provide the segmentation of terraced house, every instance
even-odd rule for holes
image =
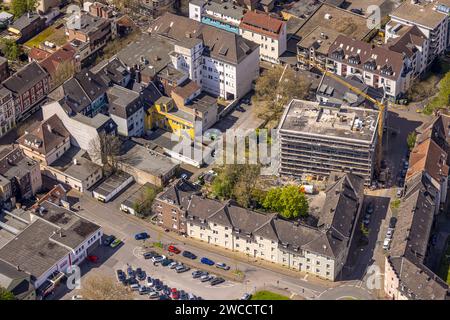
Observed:
[[[356,222],[362,206],[364,180],[356,175],[335,173],[330,179],[330,183],[326,191],[326,203],[318,217],[317,225],[309,225],[296,221],[285,220],[275,213],[269,214],[263,214],[240,207],[231,201],[224,203],[204,197],[197,193],[195,188],[186,181],[179,181],[158,195],[154,210],[157,214],[159,225],[170,230],[185,233],[190,237],[221,247],[246,254],[250,257],[262,259],[296,270],[316,275],[322,278],[334,281],[338,276],[347,257],[349,248],[356,226]]]

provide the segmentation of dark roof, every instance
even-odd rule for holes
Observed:
[[[145,85],[138,83],[134,83],[133,88],[133,90],[139,93],[143,102],[145,108],[147,109],[153,106],[156,101],[160,98],[162,97],[162,93],[161,93],[153,82],[151,82],[147,85]]]
[[[424,34],[420,30],[417,26],[411,26],[402,36],[395,39],[388,43],[387,46],[390,50],[407,55],[409,57],[413,56],[418,50],[416,46],[422,47],[425,41],[427,40]]]
[[[6,288],[6,289],[11,291],[17,299],[21,299],[21,298],[26,296],[30,291],[34,290],[34,289],[29,280],[29,275],[4,261],[0,260],[0,287]],[[10,286],[17,280],[22,280],[13,287]]]
[[[329,49],[327,56],[334,60],[341,61],[347,64],[360,68],[365,68],[371,72],[392,79],[396,79],[400,77],[404,62],[404,57],[402,53],[395,52],[383,47],[373,46],[367,42],[356,40],[346,36],[339,35]]]
[[[97,74],[95,74],[88,70],[83,70],[72,77],[65,82],[58,88],[54,91],[60,91],[60,95],[63,99],[64,103],[77,113],[81,112],[95,100],[106,93],[107,85],[101,77]]]
[[[14,22],[10,27],[11,27],[20,31],[34,23],[38,20],[44,19],[37,14],[29,13],[25,13],[16,20]]]
[[[350,244],[352,231],[363,199],[364,179],[350,174],[337,174],[327,190],[326,204],[319,219],[319,227],[313,227],[298,222],[285,220],[274,214],[263,214],[237,206],[232,200],[225,203],[198,195],[192,190],[181,198],[173,187],[169,187],[168,191],[159,196],[173,204],[185,208],[187,219],[202,224],[209,221],[232,227],[234,231],[245,237],[262,236],[278,242],[282,245],[281,249],[296,253],[300,248],[314,252],[318,254],[330,257],[338,257]]]
[[[62,143],[66,139],[70,137],[70,134],[62,122],[57,116],[58,115],[54,115],[49,118],[45,120],[40,123],[33,129],[26,133],[18,139],[18,143],[42,154],[46,154]]]
[[[22,68],[15,73],[3,82],[3,85],[14,93],[19,95],[25,92],[48,76],[47,72],[36,62],[33,61]]]
[[[188,181],[183,179],[179,179],[173,184],[172,184],[159,194],[157,198],[162,201],[170,203],[182,208],[186,209],[189,203],[189,199],[193,194],[198,193],[198,188],[196,187]]]
[[[111,82],[115,84],[119,84],[123,83],[124,79],[131,76],[131,74],[124,63],[120,59],[116,57],[109,61],[100,64],[100,66],[97,66],[91,69],[92,72],[100,75],[106,84],[107,83]]]
[[[76,51],[70,44],[66,44],[60,48],[56,51],[45,58],[39,64],[49,73],[53,75],[56,73],[59,67],[63,63],[68,62],[72,63],[75,55]]]
[[[115,86],[109,88],[107,92],[107,96],[109,104],[109,113],[118,117],[126,119],[135,113],[143,107],[141,99],[140,94],[135,91],[117,85],[113,85]]]
[[[230,32],[204,24],[188,18],[169,13],[166,13],[154,21],[149,30],[150,34],[155,34],[178,43],[184,43],[188,40],[193,41],[203,40],[204,46],[211,57],[234,64],[240,63],[244,58],[259,47],[256,43],[249,41],[234,33]]]
[[[178,95],[184,99],[186,99],[201,89],[201,88],[196,82],[189,79],[180,85],[174,88],[173,88],[172,92]]]

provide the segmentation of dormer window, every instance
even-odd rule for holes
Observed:
[[[386,66],[386,65],[381,68],[381,74],[388,76],[391,76],[393,73],[392,67],[390,66]]]
[[[376,64],[375,60],[371,59],[372,60],[369,60],[364,63],[364,67],[365,69],[374,71],[376,68],[377,67]]]
[[[332,52],[331,56],[333,57],[331,58],[342,60],[344,57],[344,53],[342,49],[340,48]]]
[[[359,55],[353,55],[355,56],[350,56],[348,60],[350,62],[348,63],[355,64],[360,64],[361,60],[360,62],[360,58]]]

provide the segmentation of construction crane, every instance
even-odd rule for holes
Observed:
[[[313,66],[323,73],[323,74],[332,78],[346,87],[350,90],[370,101],[379,108],[378,123],[377,131],[378,133],[376,151],[376,166],[377,172],[379,172],[381,163],[382,153],[382,142],[384,126],[384,116],[386,107],[384,103],[377,100],[373,98],[358,88],[352,85],[340,77],[322,67],[320,64],[305,58],[299,57],[299,60],[305,63]]]

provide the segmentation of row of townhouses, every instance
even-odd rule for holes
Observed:
[[[326,194],[325,204],[319,216],[317,225],[308,225],[299,222],[285,220],[274,214],[264,214],[239,207],[231,201],[224,203],[206,198],[198,193],[195,187],[185,180],[179,180],[158,195],[155,201],[153,212],[157,215],[158,225],[172,231],[181,233],[198,240],[233,251],[241,252],[252,258],[262,259],[271,262],[296,270],[316,275],[324,279],[335,280],[338,276],[347,258],[349,248],[361,209],[364,196],[363,191],[364,180],[353,174],[334,174],[330,179]]]
[[[430,263],[430,239],[437,222],[437,217],[446,206],[449,170],[449,132],[450,116],[439,115],[430,122],[424,124],[417,129],[417,134],[416,144],[410,155],[410,165],[407,173],[404,193],[398,212],[398,220],[393,236],[391,248],[385,260],[384,287],[385,293],[389,298],[401,300],[443,300],[449,297],[448,285],[428,267]]]

